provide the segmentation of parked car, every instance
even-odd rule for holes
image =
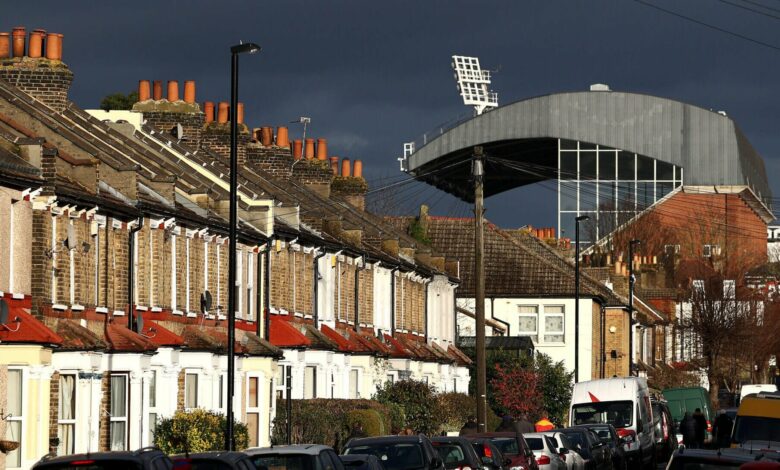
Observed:
[[[679,424],[686,412],[693,414],[698,407],[705,416],[707,425],[705,443],[711,442],[712,438],[712,422],[715,416],[713,407],[709,398],[709,392],[701,387],[683,387],[681,388],[672,388],[663,390],[663,395],[668,404],[670,412],[674,422],[674,426],[678,431],[676,435],[678,443],[682,443],[682,435],[679,433]]]
[[[651,405],[653,413],[653,425],[655,442],[656,458],[657,462],[667,462],[673,452],[678,446],[678,441],[676,437],[676,432],[667,401],[656,399],[651,399]]]
[[[323,470],[330,468],[334,470],[344,470],[344,465],[334,450],[330,446],[309,444],[282,446],[266,448],[251,448],[244,451],[249,457],[257,470],[314,470],[312,469]]]
[[[472,436],[475,437],[487,438],[498,448],[505,457],[511,460],[510,470],[539,470],[534,454],[521,433],[509,432],[493,432],[491,433],[483,433]]]
[[[627,470],[628,464],[628,460],[624,446],[624,442],[623,438],[619,437],[614,427],[610,424],[589,424],[583,426],[593,431],[599,439],[599,440],[610,448],[612,459],[612,464],[613,470]]]
[[[177,455],[171,457],[175,469],[180,470],[255,470],[256,468],[249,456],[242,452],[212,451],[214,452],[207,452]]]
[[[444,463],[445,468],[449,470],[478,470],[483,466],[483,462],[472,444],[472,441],[463,437],[432,437],[431,443],[442,459]]]
[[[170,458],[157,448],[148,447],[133,451],[97,452],[85,454],[77,454],[55,457],[45,457],[33,466],[33,469],[42,470],[61,470],[82,468],[92,470],[171,470],[174,466]]]
[[[473,447],[479,457],[482,464],[481,466],[483,470],[510,470],[512,463],[511,459],[504,457],[498,447],[489,439],[470,436],[467,436]]]
[[[339,457],[343,464],[346,470],[385,470],[375,455],[354,454],[349,455],[340,455]]]
[[[578,427],[571,428],[552,430],[552,432],[560,432],[566,435],[572,443],[576,447],[579,454],[585,461],[585,466],[586,470],[611,470],[612,466],[610,449],[602,443],[594,433],[586,428]]]
[[[585,470],[585,461],[581,455],[577,451],[576,445],[572,442],[566,434],[556,431],[549,431],[542,433],[550,437],[554,442],[562,458],[567,466],[567,470]]]
[[[695,449],[689,449],[681,448],[673,452],[672,456],[665,470],[690,470],[694,469],[719,470],[739,469],[743,465],[747,463],[759,461],[777,461],[760,453],[734,451],[737,449],[723,449],[717,450]]]
[[[570,413],[570,426],[589,424],[605,423],[613,425],[619,436],[625,440],[624,447],[632,467],[641,466],[646,469],[655,470],[655,447],[649,389],[645,378],[637,377],[623,377],[588,381],[576,383],[573,389]]]
[[[351,439],[344,447],[343,454],[347,455],[354,454],[367,454],[376,456],[386,470],[424,469],[429,470],[445,470],[443,461],[432,445],[429,439],[423,435],[415,436],[389,436]]]
[[[565,462],[560,456],[559,450],[555,442],[548,436],[542,433],[525,433],[524,437],[536,456],[536,460],[540,470],[567,470],[567,466]]]

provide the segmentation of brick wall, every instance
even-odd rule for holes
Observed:
[[[201,135],[201,146],[207,147],[221,157],[225,163],[229,162],[230,150],[230,128],[229,124],[210,123],[206,125]],[[251,139],[246,125],[239,125],[239,130],[237,144],[237,159],[239,167],[244,165],[246,161],[246,157],[247,145]]]
[[[279,179],[287,180],[292,176],[293,160],[290,149],[275,146],[265,147],[257,143],[251,143],[246,146],[246,163],[249,167],[263,171]],[[304,163],[300,163],[295,166],[298,166]]]
[[[107,306],[111,310],[125,310],[127,305],[127,287],[128,277],[127,277],[129,257],[128,256],[128,230],[124,228],[114,228],[109,226],[107,230],[108,245],[109,249],[107,255],[109,261],[107,264],[107,271],[109,274],[105,279],[109,305]]]
[[[602,336],[601,319],[602,321],[601,306],[596,302],[592,302],[592,362],[591,367],[593,379],[602,377],[602,350],[601,348]]]
[[[373,300],[374,290],[373,282],[374,278],[373,271],[361,268],[359,276],[359,322],[366,324],[374,324]]]
[[[59,380],[60,376],[59,372],[53,372],[50,382],[50,406],[49,429],[49,438],[58,437],[59,392]]]
[[[282,247],[278,252],[275,247],[272,247],[271,254],[272,258],[271,263],[271,305],[277,309],[283,308],[289,311],[292,309],[292,291],[291,287],[292,283],[291,258],[290,253],[286,247]]]
[[[33,59],[25,56],[24,58],[4,59],[0,65],[0,77],[25,92],[45,103],[57,112],[62,112],[67,105],[68,91],[73,79],[73,74],[64,63],[43,59]]]
[[[629,339],[628,335],[629,329],[627,313],[621,309],[612,309],[608,308],[606,311],[606,333],[605,350],[606,354],[605,377],[611,377],[615,375],[621,377],[628,375],[629,360],[628,347]],[[611,351],[616,351],[618,357],[614,358]],[[615,327],[615,333],[611,332],[611,327]]]
[[[178,373],[177,384],[178,385],[177,392],[177,410],[182,411],[184,410],[185,400],[185,384],[186,372],[183,370]]]
[[[104,372],[101,382],[101,393],[99,426],[99,451],[110,451],[110,417],[108,412],[110,409],[110,401],[111,397],[110,388],[110,374]]]
[[[51,229],[52,219],[49,211],[39,210],[33,211],[32,235],[32,262],[31,281],[32,311],[39,318],[43,316],[43,306],[50,303],[51,295],[51,285],[50,280],[52,265],[52,260],[47,255],[47,251],[51,245]]]
[[[177,123],[182,126],[183,134],[181,142],[194,148],[198,148],[200,144],[205,120],[204,114],[198,110],[194,112],[177,112],[158,110],[156,111],[144,111],[143,116],[147,123],[155,128],[176,138]],[[198,104],[192,104],[191,107],[198,107]]]

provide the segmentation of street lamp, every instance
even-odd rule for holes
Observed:
[[[580,242],[579,238],[580,228],[580,222],[591,219],[586,215],[576,216],[575,223],[575,363],[574,367],[575,383],[579,382],[579,314],[580,286],[580,271],[579,267],[580,249]]]
[[[245,53],[253,54],[260,51],[261,47],[253,43],[241,43],[230,48],[231,54],[231,91],[230,114],[230,179],[229,238],[228,301],[227,318],[228,322],[227,343],[227,392],[225,450],[234,451],[233,405],[235,372],[234,346],[235,338],[235,316],[236,300],[235,296],[236,272],[237,224],[237,141],[238,125],[237,121],[238,89],[238,55]]]
[[[629,241],[628,253],[629,263],[629,376],[633,376],[634,364],[633,338],[634,332],[633,303],[635,278],[634,273],[634,268],[633,251],[634,245],[638,245],[642,242],[636,238]]]

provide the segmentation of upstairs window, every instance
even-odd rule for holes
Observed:
[[[563,343],[565,339],[564,336],[564,307],[560,305],[544,306],[544,326],[545,330],[544,339],[544,343]]]
[[[534,343],[538,343],[538,313],[539,309],[538,305],[518,305],[519,319],[519,336],[527,336],[531,338]]]
[[[716,256],[720,255],[720,249],[719,245],[715,244],[707,244],[703,245],[703,256],[705,257],[709,257]]]

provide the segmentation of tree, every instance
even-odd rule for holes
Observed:
[[[540,413],[542,406],[541,380],[538,374],[532,369],[523,368],[516,365],[504,366],[496,364],[496,376],[491,380],[490,385],[497,403],[500,407],[500,414],[509,414],[513,416],[524,414],[531,416],[536,416]]]
[[[433,387],[421,381],[407,380],[403,380],[395,382],[385,382],[383,386],[377,390],[372,399],[384,404],[396,403],[402,407],[407,421],[405,425],[411,428],[416,432],[431,435],[438,431],[442,418],[439,409],[435,391]]]
[[[555,362],[548,356],[542,353],[537,353],[534,362],[534,369],[540,380],[539,385],[540,390],[543,400],[544,409],[548,412],[548,417],[555,423],[560,424],[566,422],[566,418],[571,400],[572,386],[574,373],[567,371],[562,361]]]
[[[102,99],[100,105],[100,109],[107,111],[116,110],[131,110],[133,106],[138,100],[138,92],[131,92],[127,94],[115,93],[107,96]]]
[[[173,417],[161,419],[155,428],[153,440],[155,446],[161,449],[164,453],[169,454],[202,452],[209,451],[224,450],[225,440],[225,435],[227,427],[226,417],[220,413],[199,409],[189,411],[177,411]],[[234,430],[235,448],[240,450],[248,447],[248,431],[245,424],[238,422],[234,422]]]

